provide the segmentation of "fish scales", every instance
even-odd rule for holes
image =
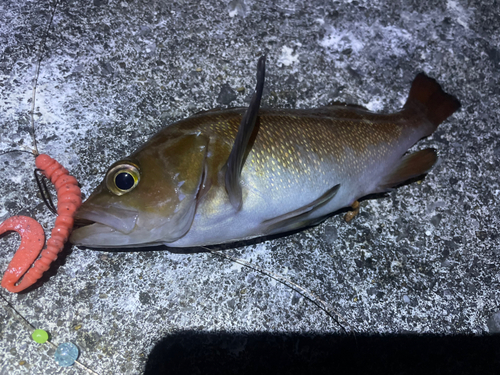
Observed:
[[[355,105],[334,104],[314,109],[259,109],[264,77],[264,62],[259,59],[257,88],[249,107],[206,111],[164,128],[130,156],[113,164],[101,184],[78,211],[77,217],[92,222],[74,231],[71,240],[74,244],[93,247],[121,248],[164,244],[175,247],[198,246],[227,243],[299,229],[316,224],[337,210],[352,205],[363,196],[386,191],[409,179],[426,173],[436,161],[436,150],[426,149],[410,154],[405,154],[418,140],[429,135],[461,105],[455,98],[445,93],[433,79],[420,73],[413,82],[407,102],[401,111],[391,114],[377,114]],[[118,186],[116,177],[121,173],[132,173],[131,185]]]
[[[349,110],[332,107],[331,111],[319,110],[320,114],[328,113],[329,117],[319,117],[314,110],[281,111],[277,110],[260,110],[260,128],[245,165],[243,175],[251,173],[261,176],[266,189],[309,189],[308,185],[302,185],[304,178],[311,181],[313,175],[333,175],[337,174],[338,178],[349,177],[362,172],[379,158],[383,158],[394,151],[405,125],[412,126],[403,115],[374,115],[368,112],[366,117],[360,114],[361,110],[353,108]],[[197,122],[197,129],[211,138],[218,138],[227,144],[227,155],[221,155],[220,160],[224,161],[227,157],[238,128],[242,110],[204,118],[205,124]],[[322,176],[321,181],[326,185],[332,184],[332,180]],[[353,114],[358,115],[353,120]]]

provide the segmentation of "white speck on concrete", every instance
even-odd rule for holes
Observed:
[[[375,112],[380,111],[383,109],[383,105],[382,100],[380,97],[374,97],[364,106],[369,110]]]
[[[358,52],[364,47],[364,43],[362,41],[355,37],[353,32],[346,30],[340,30],[332,26],[328,26],[328,34],[318,43],[323,47],[328,49],[335,53],[340,52],[350,47],[354,52]]]
[[[453,13],[454,13],[456,20],[456,22],[462,26],[467,29],[469,28],[468,24],[470,16],[470,8],[469,10],[463,9],[465,8],[461,6],[458,1],[452,0],[447,0],[447,9]]]
[[[282,47],[282,52],[278,60],[278,64],[280,64],[285,66],[289,66],[297,62],[299,57],[299,52],[293,53],[295,49],[285,46]]]

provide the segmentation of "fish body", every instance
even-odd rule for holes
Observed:
[[[253,101],[249,108],[236,108],[203,112],[164,128],[130,156],[112,165],[105,179],[78,211],[77,217],[94,222],[73,231],[71,242],[77,245],[104,248],[142,247],[162,244],[175,247],[188,247],[228,243],[267,235],[287,232],[316,224],[335,211],[350,206],[360,197],[386,191],[403,182],[427,172],[436,160],[436,152],[430,148],[405,156],[406,151],[422,138],[428,136],[460,106],[457,100],[444,92],[434,80],[420,73],[413,82],[409,97],[403,109],[393,114],[376,114],[358,106],[336,104],[314,109],[262,109]],[[133,189],[117,189],[115,184],[131,167],[136,168]],[[263,72],[259,82],[263,84]]]

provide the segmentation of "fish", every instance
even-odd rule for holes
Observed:
[[[227,244],[273,235],[280,235],[318,224],[339,210],[351,207],[349,219],[359,211],[359,199],[369,195],[387,192],[408,181],[427,173],[437,160],[437,150],[430,148],[408,153],[409,149],[420,140],[432,134],[440,124],[460,108],[460,102],[453,96],[444,92],[437,82],[423,73],[418,74],[412,83],[407,100],[401,110],[391,114],[374,113],[358,105],[336,103],[313,109],[291,109],[261,108],[265,76],[265,56],[257,62],[257,85],[248,108],[215,109],[201,112],[163,128],[132,154],[112,164],[101,183],[77,211],[75,219],[86,224],[75,229],[69,239],[74,245],[95,248],[132,248],[162,245],[169,247],[194,247]]]

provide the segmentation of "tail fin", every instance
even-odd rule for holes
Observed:
[[[429,121],[436,127],[449,117],[453,113],[460,108],[461,105],[459,101],[453,96],[444,92],[439,84],[433,79],[427,76],[423,73],[419,73],[413,81],[408,98],[404,106],[406,108],[414,106],[418,106],[423,112]]]

